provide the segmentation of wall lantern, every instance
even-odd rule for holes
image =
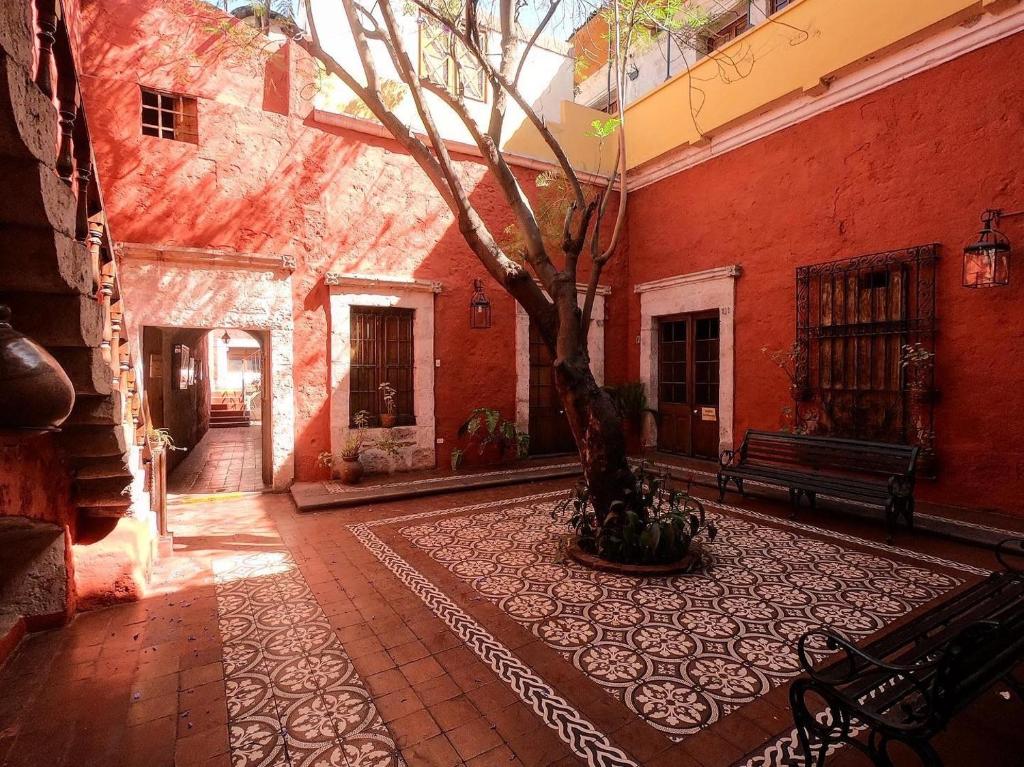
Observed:
[[[630,81],[635,81],[639,75],[639,71],[638,66],[632,61],[626,73]]]
[[[224,345],[230,345],[231,337],[228,331],[225,331],[223,335],[221,336],[221,340]]]
[[[988,209],[982,216],[983,226],[977,241],[964,248],[962,283],[964,287],[975,288],[985,288],[1009,285],[1009,264],[1011,248],[1008,238],[995,228],[1001,218],[1024,215],[1024,211],[1006,213],[996,209]]]
[[[491,327],[491,306],[489,301],[483,290],[483,282],[479,279],[474,279],[474,292],[470,302],[470,327],[473,329],[485,329]]]

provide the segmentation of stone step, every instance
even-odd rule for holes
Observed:
[[[0,225],[47,229],[52,228],[68,237],[74,237],[76,224],[77,204],[71,187],[59,179],[53,168],[38,162],[0,158],[0,177],[4,178],[5,194],[0,195]]]
[[[71,238],[52,230],[12,226],[0,228],[0,274],[4,275],[4,289],[12,292],[90,294],[94,279],[90,253],[87,247]]]
[[[119,426],[106,425],[101,427],[73,426],[62,429],[58,436],[59,441],[66,452],[73,458],[112,458],[119,457],[125,454],[127,447],[127,442],[123,428]]]
[[[110,395],[113,391],[113,371],[104,358],[100,349],[85,347],[49,347],[48,351],[54,356],[71,380],[77,396]]]
[[[71,414],[64,425],[69,426],[93,426],[112,425],[121,423],[124,417],[123,404],[123,399],[120,391],[115,390],[108,396],[78,396]]]
[[[103,304],[90,297],[79,295],[67,295],[5,292],[0,294],[0,302],[10,305],[12,316],[12,326],[46,347],[98,347],[103,340],[104,318]]]
[[[75,475],[77,479],[82,480],[101,479],[131,477],[131,472],[128,455],[100,458],[82,458],[75,461],[76,470]]]
[[[239,421],[211,421],[210,426],[212,428],[230,428],[247,427],[251,425],[251,421],[247,420],[241,420]]]
[[[25,11],[32,8],[30,3],[5,3],[0,13],[0,46],[8,55],[0,56],[0,91],[5,91],[6,98],[0,97],[0,156],[27,162],[34,162],[53,169],[56,163],[58,131],[58,114],[53,104],[39,89],[32,80],[32,48],[27,49],[27,62],[17,62],[9,56],[14,51],[9,46],[31,40],[31,13],[26,17]],[[23,25],[28,19],[27,38],[18,35],[13,27]]]
[[[577,476],[582,472],[577,458],[566,456],[565,460],[554,463],[536,464],[507,469],[455,472],[437,472],[433,476],[404,481],[400,475],[374,483],[372,476],[365,484],[346,486],[339,483],[305,482],[293,484],[289,491],[300,512],[340,508],[458,492],[465,490],[494,487]],[[326,486],[332,486],[334,491],[328,490]]]
[[[124,509],[131,505],[131,498],[128,491],[134,478],[130,474],[126,477],[118,478],[77,479],[75,483],[74,503],[80,508],[119,508]]]

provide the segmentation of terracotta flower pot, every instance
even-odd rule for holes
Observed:
[[[391,428],[395,426],[397,421],[397,414],[392,414],[385,413],[380,415],[380,423],[383,428]]]
[[[357,458],[352,460],[344,459],[340,460],[336,465],[336,471],[338,479],[344,484],[358,484],[364,474],[364,468],[361,462]]]

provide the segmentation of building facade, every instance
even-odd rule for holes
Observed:
[[[1017,511],[1024,461],[1005,413],[1020,407],[1021,368],[1008,352],[1021,338],[1020,283],[985,292],[961,288],[961,255],[985,208],[1013,209],[1020,200],[1020,94],[1010,73],[1024,50],[1020,3],[868,3],[857,19],[833,0],[800,0],[766,14],[782,24],[756,24],[631,104],[626,113],[630,151],[628,230],[623,252],[608,275],[592,346],[595,365],[608,383],[641,380],[658,415],[647,427],[650,445],[705,459],[739,443],[746,428],[793,428],[921,445],[926,455],[919,499],[954,506]],[[471,329],[467,312],[475,280],[485,277],[421,172],[373,122],[322,110],[308,87],[312,64],[291,45],[281,44],[263,64],[211,58],[181,67],[182,46],[200,52],[211,45],[166,4],[95,0],[87,5],[87,38],[109,42],[86,48],[86,98],[100,114],[99,157],[123,249],[126,290],[134,299],[133,327],[238,328],[263,334],[270,423],[268,485],[323,477],[316,457],[339,448],[357,410],[376,401],[365,381],[399,380],[403,468],[446,466],[471,407],[496,407],[528,426],[532,391],[528,322],[504,293],[484,282],[494,321],[488,330]],[[147,135],[139,120],[149,91],[191,101],[198,127],[196,140]],[[499,231],[508,223],[489,180],[469,148],[454,142],[479,207]],[[408,339],[400,365],[368,372],[361,343],[393,331]],[[744,80],[708,77],[718,55],[757,61]],[[525,180],[545,167],[545,158],[505,145]],[[147,44],[152,29],[171,30],[177,50]],[[696,81],[705,105],[698,116],[683,109]],[[571,148],[580,168],[596,170],[583,140]],[[907,361],[908,348],[924,351],[924,373]]]

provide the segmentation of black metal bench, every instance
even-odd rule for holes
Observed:
[[[801,637],[798,644],[799,657],[807,676],[796,679],[790,690],[790,702],[805,764],[823,766],[830,747],[838,743],[854,745],[877,764],[891,767],[890,743],[901,742],[913,751],[925,766],[933,767],[943,763],[929,741],[948,724],[951,718],[1000,679],[1006,682],[1024,702],[1024,686],[1012,676],[1015,667],[1024,657],[1024,574],[1004,560],[1004,554],[1024,555],[1024,540],[1003,541],[997,554],[1005,570],[991,574],[986,580],[959,593],[914,620],[860,649],[826,627],[813,630]],[[814,656],[838,649],[840,656],[818,671],[814,667]],[[816,716],[814,702],[823,702],[829,711]],[[855,737],[866,730],[863,738]]]
[[[884,508],[890,534],[900,516],[911,529],[913,525],[915,467],[919,448],[913,446],[753,430],[748,430],[740,447],[735,451],[722,451],[717,478],[720,500],[724,500],[728,483],[732,481],[740,493],[744,494],[744,479],[789,488],[790,499],[795,509],[799,507],[802,497],[807,497],[811,508],[815,508],[817,493]]]

